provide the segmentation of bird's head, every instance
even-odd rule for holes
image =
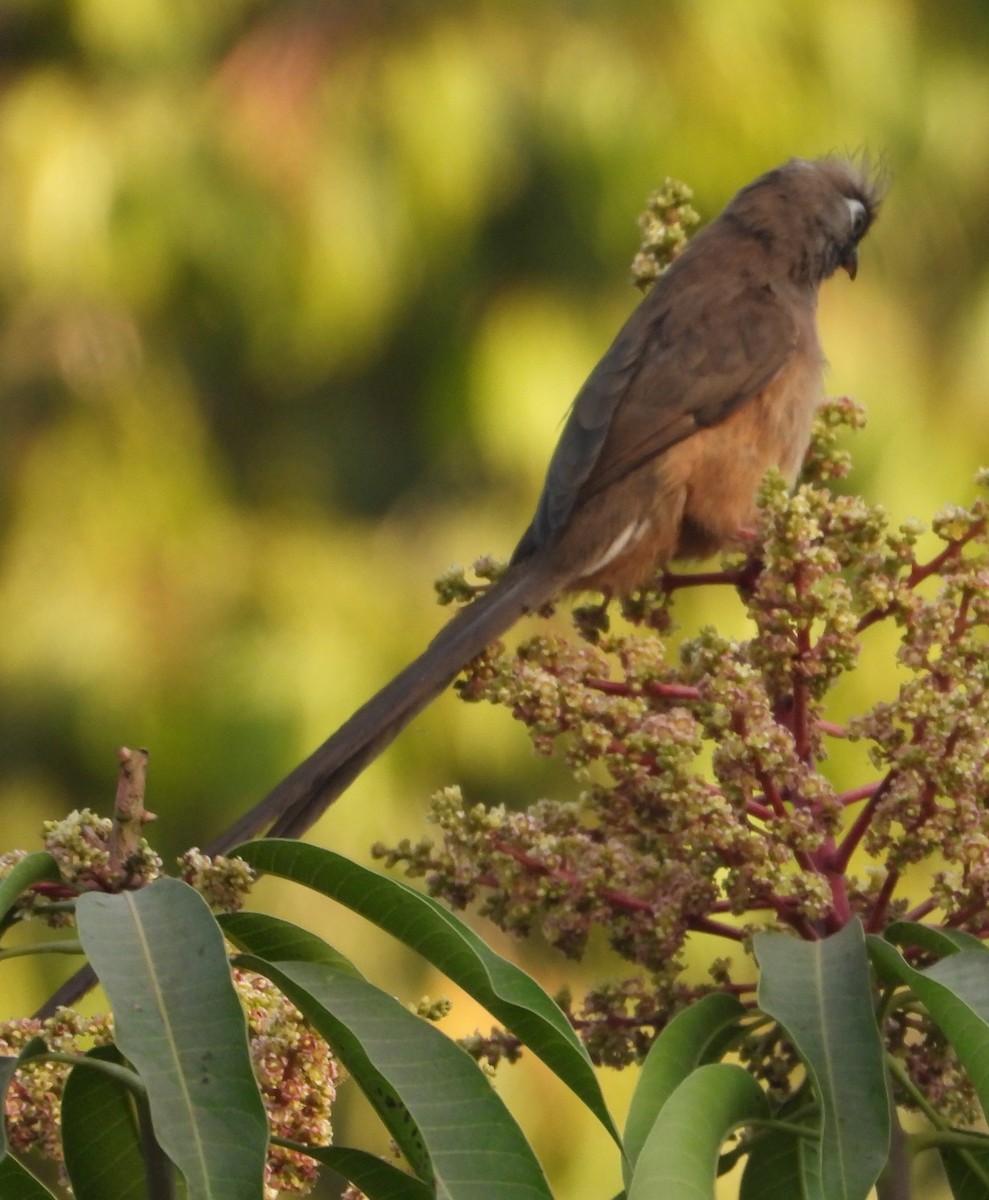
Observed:
[[[726,209],[725,216],[759,243],[778,265],[779,272],[802,285],[816,286],[842,267],[853,279],[857,272],[859,243],[873,223],[887,186],[884,172],[873,167],[863,156],[856,160],[836,157],[809,160],[795,158],[755,180],[735,196]]]

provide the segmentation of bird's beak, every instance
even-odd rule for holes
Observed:
[[[840,264],[846,271],[850,279],[855,280],[858,268],[858,250],[857,245],[852,245],[846,253]]]

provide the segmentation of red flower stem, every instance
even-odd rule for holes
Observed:
[[[961,598],[952,633],[952,638],[953,642],[957,643],[968,628],[968,612],[972,597],[971,589],[965,589]]]
[[[582,681],[586,687],[605,694],[626,697],[642,694],[650,697],[673,700],[698,701],[702,698],[700,690],[694,686],[653,682],[647,682],[638,687],[633,687],[626,682],[595,677],[587,677]]]
[[[975,522],[962,537],[948,543],[941,552],[925,564],[914,564],[906,580],[906,587],[913,588],[931,576],[940,572],[946,563],[957,556],[966,545],[985,531],[987,521],[983,518]],[[875,608],[864,614],[857,623],[856,630],[860,632],[888,616],[895,610],[893,604]]]
[[[904,915],[903,920],[914,922],[920,921],[932,911],[938,907],[940,902],[936,899],[931,897],[921,903]],[[966,914],[957,914],[965,923],[980,909],[981,905],[974,905],[969,908]],[[946,924],[953,924],[953,918],[949,918]]]
[[[806,681],[799,670],[794,672],[793,691],[792,729],[796,754],[802,763],[810,766],[812,761],[809,721],[809,699]],[[800,640],[803,643],[805,631],[801,631]],[[803,648],[800,654],[803,658]],[[807,648],[809,654],[809,644]]]
[[[533,874],[563,882],[569,885],[583,885],[584,881],[575,872],[559,867],[551,868],[541,861],[517,847],[499,841],[493,845],[494,849],[510,858]],[[656,906],[653,902],[633,896],[616,889],[602,888],[597,891],[598,897],[616,907],[632,912],[656,913]],[[486,878],[477,880],[486,886],[499,887],[498,881],[490,881]]]
[[[616,680],[612,680],[595,677],[587,677],[583,682],[586,687],[605,694],[626,697],[634,694],[634,690],[629,684]]]
[[[772,813],[767,815],[767,819],[774,815],[782,819],[788,818],[788,811],[774,780],[764,772],[758,772],[757,777],[763,789],[764,797],[769,803]],[[802,870],[807,871],[817,872],[818,870],[810,855],[805,851],[794,849],[793,854],[795,860]]]
[[[765,910],[778,911],[779,905],[769,900],[762,901],[753,901],[745,905],[745,912],[751,912]],[[726,900],[713,901],[708,907],[710,912],[733,912],[734,908],[731,902]]]
[[[809,715],[809,698],[805,668],[813,653],[809,629],[803,621],[796,630],[796,654],[791,671],[792,697],[791,729],[796,753],[801,762],[811,765],[811,745]],[[798,563],[794,573],[794,587],[797,601],[802,600],[806,591],[804,573]]]
[[[75,899],[79,893],[79,889],[70,887],[65,884],[47,881],[39,881],[31,886],[31,891],[49,900],[58,901]]]
[[[747,935],[743,930],[705,916],[693,915],[687,921],[689,928],[695,932],[707,933],[726,938],[738,942],[744,941]]]
[[[847,807],[864,799],[869,799],[877,790],[881,785],[882,781],[878,781],[839,794],[836,798],[843,807]]]
[[[829,866],[831,870],[843,874],[847,869],[851,856],[861,841],[870,824],[877,807],[893,780],[895,773],[891,771],[878,785],[871,785],[873,789],[867,803],[856,818],[851,828],[835,851]]]
[[[768,802],[773,814],[780,818],[786,818],[788,814],[785,804],[774,780],[764,772],[759,772],[758,778],[763,790],[764,797]]]
[[[746,578],[748,574],[744,567],[739,569],[713,572],[678,573],[663,571],[661,586],[663,591],[669,593],[682,588],[715,584],[724,584],[735,585]]]
[[[644,694],[654,697],[667,699],[699,701],[702,697],[699,688],[689,685],[654,683],[644,683],[642,689]]]
[[[656,912],[656,906],[651,902],[634,897],[614,889],[600,889],[599,897],[618,907],[631,911],[652,913]]]
[[[792,927],[804,940],[813,941],[820,940],[820,935],[818,931],[806,916],[789,911],[785,903],[781,902],[776,909],[778,917]]]
[[[774,814],[770,808],[754,800],[750,800],[746,802],[745,810],[748,815],[764,821],[770,820]]]
[[[866,923],[866,932],[879,934],[882,930],[888,906],[900,878],[900,872],[892,867],[888,872],[872,911]]]
[[[825,870],[824,873],[830,889],[832,898],[832,909],[827,919],[830,927],[835,931],[842,928],[851,920],[852,914],[848,897],[846,880],[843,873],[835,870]],[[827,845],[821,849],[823,853]]]

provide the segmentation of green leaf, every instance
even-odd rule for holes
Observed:
[[[7,1152],[6,1123],[1,1117],[5,1109],[7,1091],[17,1069],[23,1062],[46,1053],[48,1048],[43,1038],[35,1036],[24,1046],[17,1056],[0,1056],[0,1159]]]
[[[12,868],[0,881],[0,928],[2,928],[10,911],[25,890],[37,882],[60,882],[61,876],[57,862],[47,851],[40,851],[28,855],[15,864]]]
[[[955,1050],[969,1075],[976,1090],[984,1113],[989,1113],[989,956],[982,950],[958,950],[921,972],[909,965],[898,951],[882,938],[869,937],[869,949],[878,972],[886,979],[906,985],[923,1004]]]
[[[335,1171],[339,1175],[358,1186],[370,1200],[433,1200],[435,1193],[431,1187],[390,1163],[360,1149],[338,1146],[329,1146],[320,1148],[306,1147],[306,1154]]]
[[[946,956],[961,950],[977,950],[984,953],[989,952],[982,940],[964,931],[936,927],[914,922],[897,921],[890,924],[883,932],[884,940],[897,945],[915,945],[940,955]]]
[[[801,1156],[801,1137],[788,1131],[769,1129],[752,1141],[740,1185],[739,1200],[797,1200],[804,1195]]]
[[[70,1072],[65,1083],[61,1107],[62,1141],[66,1168],[76,1200],[145,1200],[145,1167],[134,1100],[127,1090],[104,1073],[81,1065]],[[123,1059],[114,1046],[101,1046],[88,1052],[87,1059],[123,1065]]]
[[[536,1055],[587,1105],[620,1147],[621,1140],[604,1100],[599,1081],[587,1052],[557,1004],[530,976],[488,948],[481,938],[434,900],[401,882],[366,869],[333,852],[291,839],[267,839],[244,844],[233,851],[260,871],[293,880],[334,899],[381,927],[431,962],[483,1006]]]
[[[8,1153],[0,1158],[0,1200],[55,1200],[54,1195],[24,1166]]]
[[[625,1160],[623,1164],[624,1183],[628,1186],[632,1168],[662,1106],[677,1087],[707,1057],[712,1045],[727,1027],[734,1025],[747,1011],[737,998],[721,993],[705,996],[675,1017],[657,1038],[645,1060],[632,1098],[624,1132]]]
[[[352,962],[318,936],[290,922],[265,914],[242,911],[237,913],[219,914],[217,920],[226,938],[240,948],[268,961],[291,961],[320,962],[363,979],[361,973]]]
[[[814,1140],[802,1138],[798,1146],[801,1168],[804,1200],[826,1200],[824,1188],[822,1142],[820,1138]]]
[[[726,1137],[739,1125],[769,1117],[768,1103],[757,1083],[745,1070],[732,1064],[715,1063],[701,1066],[687,1076],[663,1105],[638,1156],[627,1192],[629,1200],[714,1200],[720,1148]]]
[[[985,1150],[961,1149],[957,1147],[943,1147],[939,1149],[939,1154],[954,1200],[985,1200],[989,1193],[989,1145]]]
[[[419,1178],[436,1186],[436,1196],[446,1200],[548,1200],[550,1192],[538,1163],[515,1121],[475,1062],[446,1036],[369,983],[321,963],[269,963],[251,956],[240,956],[237,964],[266,975],[285,993],[324,1038],[373,1105]]]
[[[267,1142],[267,1121],[249,1058],[245,1016],[232,983],[222,936],[203,898],[181,881],[163,878],[136,892],[113,895],[89,892],[78,899],[77,918],[80,939],[113,1007],[117,1045],[146,1083],[154,1131],[164,1151],[183,1173],[191,1200],[260,1200]]]
[[[883,1048],[874,1013],[868,958],[861,924],[856,919],[830,938],[810,943],[782,933],[759,933],[753,942],[760,969],[758,996],[760,1007],[780,1023],[802,1058],[821,1106],[820,1173],[824,1200],[864,1200],[889,1157],[890,1121]],[[814,1155],[808,1146],[802,1153]]]

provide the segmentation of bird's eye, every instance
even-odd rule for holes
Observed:
[[[869,218],[865,205],[859,200],[845,197],[845,201],[848,207],[850,218],[852,235],[857,239],[862,236],[868,225]]]

